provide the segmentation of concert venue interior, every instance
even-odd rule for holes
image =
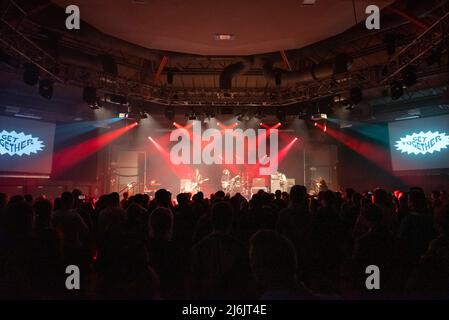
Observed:
[[[449,80],[448,68],[449,2],[444,0],[327,0],[196,1],[0,0],[0,299],[266,299],[447,299],[449,295]]]

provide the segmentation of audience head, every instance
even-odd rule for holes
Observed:
[[[200,191],[201,192],[199,192],[195,194],[195,199],[193,200],[198,201],[203,201],[204,199],[204,193]]]
[[[295,185],[291,188],[290,193],[290,201],[295,204],[305,204],[307,201],[307,190],[305,186],[297,185]]]
[[[388,204],[388,194],[385,190],[380,188],[376,188],[373,195],[373,199],[374,203],[380,206],[384,206]]]
[[[228,231],[232,224],[233,220],[233,210],[231,206],[228,202],[218,202],[212,206],[211,215],[212,225],[215,231]]]
[[[6,211],[5,220],[5,224],[6,230],[9,236],[16,239],[21,238],[27,238],[31,237],[32,233],[33,225],[33,211],[31,205],[23,201],[21,202],[10,202],[7,207]]]
[[[73,208],[74,204],[74,198],[72,193],[70,192],[63,192],[61,196],[61,209],[64,210],[69,210]]]
[[[336,203],[336,197],[335,193],[329,190],[321,192],[320,193],[320,202],[322,207],[328,207],[326,208],[334,207]]]
[[[224,199],[226,195],[225,196],[225,192],[222,191],[220,190],[216,192],[214,196],[214,201],[220,201],[224,200]]]
[[[352,198],[355,192],[356,191],[352,188],[346,188],[345,193],[345,199],[348,201],[352,201]]]
[[[120,201],[120,197],[118,193],[117,192],[113,192],[109,195],[110,205],[113,207],[119,207]]]
[[[426,213],[427,211],[427,203],[425,194],[421,188],[411,188],[409,192],[408,199],[409,210],[419,213]]]
[[[171,194],[165,189],[160,189],[156,191],[155,196],[155,200],[158,206],[168,208],[172,207],[171,206]]]
[[[162,207],[158,207],[152,212],[149,218],[149,231],[150,237],[155,239],[162,240],[167,240],[167,241],[171,240],[172,235],[173,231],[173,223],[174,219],[172,211],[170,209]]]
[[[250,238],[249,255],[251,268],[256,280],[262,284],[267,289],[285,289],[288,287],[293,287],[296,283],[296,272],[298,263],[295,249],[291,241],[273,230],[259,230]]]
[[[40,227],[44,227],[48,228],[50,225],[51,215],[51,211],[52,209],[51,204],[49,200],[42,198],[38,198],[35,203],[33,207],[35,212],[36,218],[36,226]]]
[[[275,193],[275,199],[280,200],[282,196],[282,194],[281,190],[276,190]]]
[[[381,223],[383,217],[383,213],[382,209],[378,206],[374,204],[367,204],[367,205],[363,207],[361,213],[365,219],[368,225],[371,229],[376,227],[377,226]]]
[[[24,196],[25,202],[31,205],[33,204],[33,196],[31,194],[27,194],[25,195]]]
[[[190,196],[188,193],[181,193],[177,195],[177,201],[179,206],[182,207],[187,206],[189,204]]]

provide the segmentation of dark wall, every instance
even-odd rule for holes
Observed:
[[[91,155],[74,164],[73,166],[69,166],[61,171],[52,170],[51,179],[56,180],[92,181],[96,181],[97,173],[98,153],[96,152]],[[67,137],[61,126],[56,126],[55,136],[54,153],[55,154],[64,150],[75,146],[85,141],[98,137],[98,130],[93,130],[79,135],[75,135],[71,137]],[[55,162],[53,164],[53,169],[55,169]],[[55,161],[54,157],[52,161]]]

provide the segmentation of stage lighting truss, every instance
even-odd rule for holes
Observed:
[[[439,48],[441,44],[448,40],[449,22],[449,12],[447,12],[437,20],[422,33],[413,41],[404,47],[390,58],[388,62],[385,66],[386,76],[382,79],[381,84],[385,84],[400,76],[402,71],[407,71],[407,68],[414,65],[426,64],[427,58],[433,54]]]
[[[448,22],[449,18],[449,12],[444,14],[414,40],[393,55],[387,63],[364,67],[339,74],[329,79],[303,84],[297,84],[287,87],[242,87],[225,91],[215,88],[181,87],[167,87],[139,82],[139,81],[58,62],[53,56],[39,47],[22,32],[5,19],[6,13],[0,11],[0,46],[7,54],[21,60],[22,64],[32,63],[44,74],[56,82],[67,83],[84,86],[86,77],[102,92],[126,96],[131,95],[137,96],[143,101],[169,106],[187,106],[192,107],[219,106],[240,107],[247,108],[288,106],[307,101],[315,101],[340,94],[346,94],[356,85],[364,89],[375,88],[393,83],[400,78],[404,69],[410,65],[417,66],[417,78],[430,75],[442,73],[441,68],[428,68],[425,62],[428,57],[444,44],[447,39],[449,32]],[[11,10],[14,2],[8,1],[6,11]],[[276,98],[272,99],[274,94]]]

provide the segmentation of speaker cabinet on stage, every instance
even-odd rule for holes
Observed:
[[[253,178],[252,180],[251,195],[255,194],[256,193],[260,190],[265,190],[263,191],[268,192],[268,187],[266,186],[265,179],[263,178]]]
[[[255,194],[260,190],[264,190],[262,191],[268,192],[268,188],[264,186],[265,187],[252,187],[251,190],[251,195]]]
[[[252,182],[252,186],[253,188],[258,187],[262,187],[266,188],[265,179],[263,178],[253,178]]]

